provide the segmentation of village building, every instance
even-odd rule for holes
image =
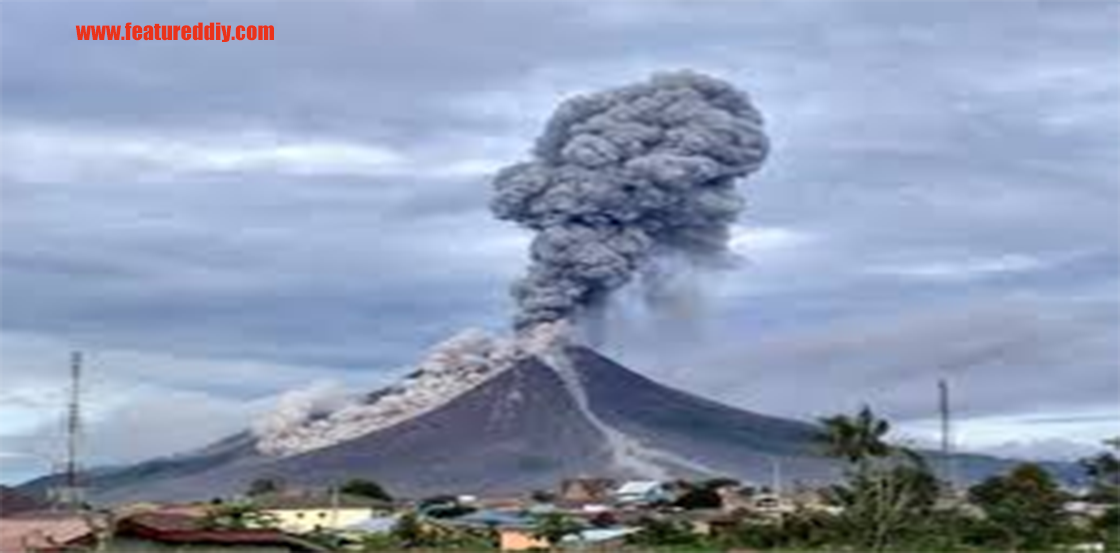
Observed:
[[[336,493],[332,494],[312,493],[278,493],[255,497],[254,502],[262,511],[276,518],[279,528],[285,531],[298,534],[309,533],[322,530],[343,530],[367,520],[391,514],[392,506],[389,502],[353,495]]]
[[[641,506],[672,500],[673,495],[664,483],[656,481],[628,481],[620,485],[612,494],[613,500],[620,505]]]
[[[115,520],[107,513],[35,513],[30,515],[5,518],[0,523],[0,553],[63,553],[98,550],[116,553],[147,552],[182,552],[203,553],[213,552],[240,553],[316,553],[328,550],[318,545],[274,529],[224,529],[203,527],[201,518],[187,514],[155,511],[128,515]]]
[[[605,478],[572,478],[563,480],[559,487],[559,492],[556,499],[559,503],[572,505],[601,504],[609,501],[617,485],[613,479]]]
[[[146,513],[129,517],[117,523],[110,545],[105,549],[114,553],[149,552],[181,552],[188,551],[194,553],[224,552],[235,553],[317,553],[330,551],[325,547],[274,529],[210,529],[202,527],[197,518],[180,514]]]

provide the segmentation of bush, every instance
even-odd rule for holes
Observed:
[[[392,501],[392,496],[378,483],[370,480],[362,479],[351,479],[341,486],[339,491],[345,494],[359,496],[377,500],[388,501]]]

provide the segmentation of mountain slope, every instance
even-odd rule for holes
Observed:
[[[100,472],[91,477],[91,498],[103,502],[204,499],[243,492],[254,478],[273,477],[295,485],[324,486],[351,478],[369,478],[383,483],[395,494],[414,497],[437,493],[501,493],[553,487],[562,477],[585,476],[637,477],[635,466],[619,463],[620,455],[641,456],[666,477],[726,476],[769,483],[775,468],[780,468],[783,482],[824,483],[840,476],[838,464],[820,456],[812,441],[814,427],[806,423],[766,416],[731,407],[658,384],[584,347],[570,347],[565,351],[570,373],[556,369],[535,356],[527,357],[437,407],[396,424],[336,444],[286,456],[260,454],[257,437],[245,431],[193,453]],[[961,473],[971,479],[1004,470],[1010,462],[978,456],[960,456]],[[42,479],[23,488],[43,490],[50,479]],[[564,374],[574,374],[580,389],[574,389]]]

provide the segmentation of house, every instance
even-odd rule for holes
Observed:
[[[514,512],[491,510],[479,510],[444,522],[451,525],[478,528],[533,528],[535,524],[535,519],[529,516]]]
[[[616,487],[616,482],[608,478],[572,478],[561,481],[557,500],[561,503],[578,505],[596,503],[602,503],[610,499],[612,492]]]
[[[361,535],[366,534],[387,534],[392,532],[397,526],[401,518],[396,515],[391,515],[387,516],[380,516],[365,519],[341,528],[344,533]]]
[[[753,496],[749,509],[755,512],[765,515],[779,516],[791,513],[796,511],[796,507],[792,501],[777,494],[769,493],[764,493]]]
[[[1063,510],[1074,524],[1080,527],[1090,527],[1096,520],[1100,519],[1106,515],[1110,505],[1079,500],[1064,502]]]
[[[254,497],[254,502],[261,510],[276,518],[280,529],[289,532],[299,534],[308,533],[326,529],[341,530],[366,520],[389,514],[391,510],[391,503],[349,494],[279,493]]]
[[[499,537],[499,547],[501,551],[521,551],[549,549],[548,541],[536,536],[532,528],[514,528],[510,527],[497,529]]]
[[[323,553],[331,550],[319,545],[274,529],[213,529],[203,527],[200,523],[201,519],[187,515],[153,512],[134,515],[118,521],[111,541],[105,550],[117,553],[146,553],[195,551],[199,552],[260,553]]]
[[[619,486],[613,493],[613,500],[622,505],[648,505],[672,499],[672,495],[668,489],[663,483],[656,481],[628,481]]]
[[[624,544],[627,536],[639,532],[641,528],[627,527],[613,527],[609,528],[590,528],[564,537],[561,541],[562,546],[580,549],[586,548],[605,549],[615,549]]]
[[[480,498],[472,504],[479,509],[508,510],[519,510],[527,506],[530,502],[524,498],[519,496],[489,496]]]

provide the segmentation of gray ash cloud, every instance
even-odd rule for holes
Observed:
[[[651,268],[651,262],[666,255],[701,264],[726,259],[730,227],[744,209],[744,200],[735,182],[759,169],[769,150],[761,116],[745,93],[718,79],[688,71],[658,74],[645,82],[566,100],[553,114],[532,152],[532,160],[504,168],[495,178],[491,211],[500,219],[513,221],[536,232],[528,272],[511,290],[519,307],[514,326],[521,329],[556,320],[576,320],[600,310],[611,294]]]

